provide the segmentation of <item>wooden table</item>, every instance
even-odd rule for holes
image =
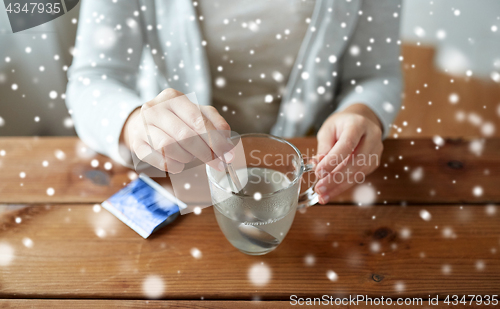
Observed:
[[[135,173],[93,152],[75,138],[0,138],[0,145],[0,283],[0,307],[94,308],[124,307],[137,308],[184,307],[225,308],[290,307],[290,296],[307,297],[365,295],[375,298],[423,298],[425,308],[430,297],[439,296],[439,307],[465,308],[465,305],[451,306],[443,302],[447,295],[465,296],[468,304],[472,295],[500,295],[500,210],[495,204],[500,203],[500,138],[475,141],[471,150],[471,141],[446,140],[444,146],[438,147],[429,139],[386,140],[381,167],[365,180],[377,191],[376,205],[363,207],[353,204],[352,191],[346,192],[330,205],[312,207],[297,215],[288,236],[278,249],[265,256],[248,256],[239,252],[227,242],[216,223],[212,208],[205,208],[200,215],[191,214],[179,217],[175,222],[145,240],[105,210],[97,205],[129,182]],[[293,139],[293,143],[303,150],[315,148],[315,139]],[[197,259],[190,253],[194,247],[202,253]],[[431,215],[430,220],[422,220],[422,209]]]

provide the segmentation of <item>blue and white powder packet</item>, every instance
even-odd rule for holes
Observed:
[[[144,174],[140,174],[138,178],[130,183],[118,192],[102,203],[102,206],[139,234],[144,238],[148,237],[155,231],[172,222],[179,214],[181,209],[185,209],[187,205],[178,199],[157,183]]]

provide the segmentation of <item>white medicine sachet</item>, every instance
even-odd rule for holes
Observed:
[[[146,175],[140,174],[138,178],[130,183],[125,187],[105,201],[101,205],[144,238],[149,237],[152,233],[169,224],[178,216],[181,210],[187,208],[186,204],[181,201],[171,194],[165,189]]]

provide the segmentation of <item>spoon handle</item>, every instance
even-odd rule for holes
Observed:
[[[235,186],[237,191],[236,193],[240,192],[244,189],[243,188],[235,171],[231,163],[227,163],[227,169],[230,177]]]

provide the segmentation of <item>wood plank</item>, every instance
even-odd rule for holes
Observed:
[[[50,205],[30,207],[1,215],[0,228],[0,296],[20,298],[72,298],[143,299],[156,289],[160,298],[180,300],[215,300],[219,299],[248,300],[289,300],[290,295],[295,294],[301,297],[320,297],[324,294],[339,296],[358,294],[374,297],[427,297],[434,295],[500,294],[500,213],[495,206],[470,205],[412,206],[383,206],[361,207],[350,205],[311,207],[304,213],[297,213],[295,221],[285,241],[273,252],[264,256],[248,256],[239,252],[229,244],[217,226],[212,208],[204,209],[201,215],[184,215],[146,241],[105,210],[95,211],[92,205]],[[427,209],[431,215],[430,221],[424,221],[419,214],[422,209]],[[328,280],[327,271],[333,271],[338,275],[335,281]],[[201,252],[201,258],[196,258],[190,253],[194,247]],[[161,290],[155,281],[164,285]],[[257,278],[252,281],[251,272]]]
[[[390,139],[385,141],[385,150],[381,160],[381,167],[374,173],[366,178],[366,183],[370,183],[379,194],[375,203],[479,203],[500,201],[500,190],[497,189],[500,182],[500,138],[484,140],[478,155],[470,151],[471,146],[469,141],[461,140],[446,140],[445,145],[437,150],[435,144],[429,139]],[[0,203],[100,203],[120,189],[124,184],[128,183],[133,172],[113,162],[113,166],[109,171],[104,168],[105,162],[112,162],[109,158],[99,155],[83,155],[81,150],[84,145],[76,138],[0,138],[0,151],[5,150],[5,155],[0,157]],[[291,140],[305,154],[313,155],[316,144],[315,138],[300,138]],[[353,203],[352,191],[348,191],[337,198],[335,202]],[[418,172],[419,167],[423,170],[421,180],[415,182],[411,176]],[[66,155],[64,160],[57,159],[54,153],[59,149]],[[482,187],[482,195],[476,196],[472,193],[475,187]],[[92,159],[100,163],[97,169],[91,166]],[[49,187],[54,189],[54,195],[46,194]],[[165,185],[169,185],[165,179],[157,179]],[[43,168],[42,161],[47,161],[49,165]],[[25,172],[25,178],[20,178],[20,172]]]
[[[27,308],[48,308],[52,309],[65,308],[83,309],[92,308],[135,308],[139,309],[146,308],[152,309],[159,308],[200,308],[213,309],[226,308],[230,309],[239,308],[237,309],[256,308],[290,308],[290,303],[285,301],[180,301],[140,300],[45,300],[39,299],[35,300],[21,299],[5,299],[0,301],[1,308],[16,308],[20,309]],[[331,308],[366,308],[371,306],[362,303],[355,305],[327,305]],[[427,302],[419,308],[450,308],[450,305],[440,302],[436,305],[429,306]],[[459,304],[451,308],[490,308],[491,306],[481,306],[473,304],[469,305]],[[400,305],[394,304],[390,308],[408,308],[408,305]],[[323,307],[324,305],[315,305],[306,307]]]
[[[404,59],[402,63],[405,83],[403,106],[394,123],[396,127],[391,130],[390,136],[396,134],[400,137],[431,137],[438,135],[445,137],[459,137],[473,138],[494,136],[500,137],[499,105],[500,99],[500,86],[489,78],[479,78],[475,76],[468,77],[464,74],[460,76],[454,76],[438,69],[435,65],[435,49],[431,46],[402,44],[402,55]],[[450,95],[455,95],[458,101],[454,103],[450,102]],[[482,131],[484,125],[492,126],[493,130]],[[417,128],[421,128],[421,132],[417,132]],[[428,102],[433,102],[430,106]]]
[[[76,137],[58,137],[44,138],[30,137],[20,138],[16,137],[8,138],[2,137],[0,141],[0,151],[5,150],[5,155],[0,157],[0,203],[65,203],[90,203],[102,201],[131,181],[127,175],[130,170],[117,164],[107,157],[99,155],[92,151]],[[111,170],[106,170],[103,165],[107,162],[111,162],[113,166]],[[94,169],[91,165],[92,160],[98,160],[99,167]],[[53,195],[46,194],[49,188],[55,189]],[[25,178],[20,177],[21,172],[25,172]],[[44,167],[43,162],[47,162],[48,166]]]

